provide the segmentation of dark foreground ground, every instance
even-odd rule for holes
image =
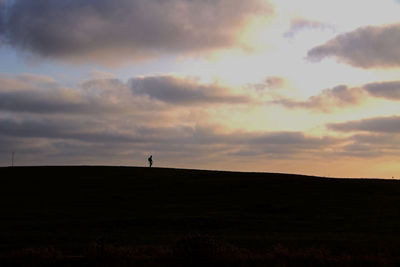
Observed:
[[[0,168],[0,265],[56,265],[73,266],[77,265],[162,266],[253,266],[322,265],[395,266],[400,264],[400,181],[361,179],[332,179],[282,174],[242,173],[149,168],[102,167],[15,167],[11,168]]]

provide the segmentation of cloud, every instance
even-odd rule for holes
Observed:
[[[364,85],[364,89],[370,94],[375,97],[383,98],[391,100],[400,100],[400,81],[390,81],[388,82],[383,82],[371,83]]]
[[[156,76],[135,78],[127,82],[110,78],[88,79],[74,88],[65,88],[49,77],[25,74],[17,76],[0,77],[0,145],[3,149],[0,155],[0,165],[8,165],[10,152],[15,151],[18,156],[18,164],[34,165],[51,164],[75,164],[140,165],[149,153],[155,154],[157,165],[163,161],[164,166],[207,168],[235,167],[239,161],[254,164],[269,161],[289,162],[326,157],[348,156],[363,157],[362,150],[370,149],[377,156],[387,153],[396,153],[395,149],[389,149],[389,143],[394,144],[393,138],[379,144],[377,138],[373,139],[371,135],[394,135],[399,133],[387,128],[381,132],[355,133],[359,136],[365,135],[364,139],[354,136],[339,138],[327,135],[320,137],[311,136],[301,131],[243,131],[231,130],[216,119],[211,125],[208,116],[215,115],[215,109],[223,112],[228,110],[225,104],[252,104],[252,99],[242,98],[215,84],[203,84],[192,78],[183,78],[171,76]],[[332,90],[334,95],[342,101],[353,102],[346,92],[349,88]],[[186,114],[202,110],[202,116],[194,118]],[[399,118],[385,123],[385,125],[399,125]],[[138,80],[141,88],[133,87]],[[194,93],[181,93],[183,89]],[[162,88],[161,92],[153,88]]]
[[[8,163],[8,153],[15,150],[19,156],[19,162],[27,164],[119,164],[129,164],[133,159],[140,160],[148,153],[156,152],[157,156],[171,162],[185,162],[186,166],[207,164],[211,161],[221,161],[237,159],[237,155],[251,152],[256,157],[266,156],[277,159],[283,159],[322,150],[333,142],[328,138],[310,137],[301,132],[289,132],[229,131],[221,124],[209,125],[205,105],[249,103],[247,97],[232,95],[227,89],[214,84],[202,84],[194,79],[169,76],[159,76],[135,78],[126,83],[116,79],[96,79],[84,81],[76,88],[65,88],[49,77],[25,74],[17,76],[0,77],[0,110],[7,111],[0,113],[0,145],[7,142],[0,156],[3,165]],[[205,113],[199,118],[183,115],[186,111],[196,112],[197,108]]]
[[[8,143],[0,153],[0,165],[8,165],[8,153],[13,150],[19,154],[20,163],[31,164],[115,164],[130,164],[131,160],[145,158],[146,153],[155,152],[164,159],[181,161],[194,156],[198,161],[207,157],[207,153],[215,153],[222,145],[225,152],[231,145],[221,140],[227,136],[215,133],[215,128],[200,128],[193,125],[209,121],[209,109],[221,108],[219,104],[247,104],[250,98],[233,94],[226,88],[208,84],[203,84],[194,79],[165,76],[154,76],[144,84],[147,91],[134,92],[131,81],[126,82],[113,78],[101,78],[105,75],[96,75],[97,79],[86,80],[74,87],[65,87],[49,77],[27,74],[22,75],[0,75],[0,144]],[[153,80],[167,92],[152,91]],[[195,93],[180,94],[182,90],[189,90]],[[133,78],[140,80],[146,78]]]
[[[391,117],[382,117],[370,118],[356,121],[352,121],[341,123],[332,123],[327,125],[328,128],[335,131],[346,132],[361,132],[384,133],[391,133],[400,134],[400,116],[393,116]]]
[[[81,153],[90,154],[87,149],[93,150],[92,154],[98,152],[107,155],[112,151],[116,156],[121,157],[134,151],[139,151],[143,154],[147,151],[156,151],[158,155],[162,155],[166,158],[170,157],[179,158],[191,157],[193,161],[206,157],[208,161],[217,156],[224,158],[251,151],[253,156],[268,156],[272,158],[289,158],[324,150],[328,146],[338,142],[332,138],[309,137],[300,132],[237,132],[223,133],[214,127],[197,125],[193,126],[177,125],[166,127],[131,125],[130,129],[123,129],[106,121],[99,123],[95,120],[85,120],[81,121],[63,118],[24,118],[20,119],[10,118],[0,118],[0,140],[12,140],[18,147],[9,146],[6,150],[11,151],[18,149],[22,153],[28,153],[32,147],[26,144],[29,139],[33,143],[41,144],[31,153],[43,154],[50,144],[52,153],[56,153],[60,156],[64,155],[64,160],[71,156],[81,157]]]
[[[333,88],[323,90],[320,94],[310,97],[304,101],[295,100],[278,96],[274,96],[275,100],[268,103],[282,105],[288,108],[295,108],[312,109],[327,112],[331,112],[338,108],[349,107],[358,105],[369,96],[377,98],[382,98],[393,101],[397,101],[400,100],[400,81],[388,81],[386,82],[380,82],[370,83],[357,87],[349,87],[345,85],[340,85]]]
[[[127,61],[135,61],[172,53],[186,54],[240,46],[238,39],[239,35],[249,18],[260,15],[264,16],[271,14],[271,7],[260,0],[212,0],[208,1],[194,0],[118,0],[99,0],[95,1],[87,0],[74,1],[54,0],[15,0],[13,5],[8,8],[4,32],[9,43],[14,46],[41,56],[76,61],[90,61],[107,65],[116,64]]]
[[[98,87],[97,92],[91,92],[74,88],[65,88],[49,77],[25,74],[12,77],[0,77],[0,110],[12,112],[19,112],[45,114],[52,114],[56,113],[63,114],[93,114],[101,112],[105,113],[109,112],[113,113],[122,110],[119,101],[113,101],[105,95],[108,93]],[[112,94],[118,95],[118,87],[119,83],[114,82],[112,89]],[[126,87],[126,92],[130,95]]]
[[[270,76],[272,77],[268,77],[263,81],[265,82],[254,84],[249,84],[248,87],[256,90],[261,92],[267,89],[272,89],[272,90],[276,89],[280,89],[284,87],[286,83],[287,82],[285,78],[277,76]]]
[[[222,87],[216,84],[202,84],[193,79],[187,78],[179,78],[172,76],[149,76],[151,77],[135,78],[130,81],[131,88],[134,94],[139,95],[145,95],[152,99],[158,100],[166,103],[178,105],[196,105],[200,104],[204,105],[211,104],[247,104],[253,101],[248,96],[242,95],[237,95],[230,93],[228,89]]]
[[[21,112],[29,114],[49,114],[82,115],[130,113],[138,114],[143,113],[151,113],[151,109],[164,110],[165,103],[177,106],[197,105],[240,104],[249,104],[253,101],[249,96],[233,94],[228,89],[215,84],[203,84],[193,79],[170,76],[156,76],[141,78],[133,78],[127,83],[115,78],[88,79],[75,88],[64,87],[49,77],[26,74],[10,77],[0,77],[0,111]]]
[[[5,18],[3,4],[1,0],[0,3],[0,42],[1,40],[3,32],[4,34],[5,28]]]
[[[10,108],[0,114],[0,144],[3,149],[0,155],[0,164],[5,165],[9,164],[9,154],[14,150],[18,156],[18,164],[92,164],[141,165],[149,153],[155,154],[157,164],[177,167],[218,168],[222,166],[234,166],[232,162],[263,162],[266,157],[270,161],[290,162],[294,160],[307,160],[315,158],[340,156],[365,157],[361,151],[369,151],[371,155],[378,156],[388,153],[396,153],[396,149],[390,149],[389,144],[394,138],[381,143],[371,137],[375,132],[368,133],[363,137],[352,136],[344,138],[338,138],[329,136],[315,137],[299,131],[231,131],[218,123],[210,125],[208,118],[197,119],[193,121],[191,117],[179,116],[188,110],[205,109],[202,104],[222,88],[215,89],[212,85],[202,85],[195,80],[167,76],[153,77],[159,85],[172,84],[176,87],[194,90],[204,89],[205,94],[200,102],[193,102],[192,95],[172,100],[165,97],[163,93],[157,94],[149,90],[155,99],[143,92],[132,92],[131,82],[126,83],[116,79],[101,79],[85,81],[76,88],[64,88],[55,81],[45,76],[25,75],[0,79],[0,93],[14,95],[15,108]],[[74,102],[58,92],[68,95],[75,91],[74,99],[86,107],[75,110],[68,110],[67,106]],[[115,105],[123,109],[104,109],[97,106],[115,103],[115,98],[120,100]],[[386,125],[399,125],[398,121],[388,121]],[[211,101],[221,101],[221,93],[217,93],[218,97]],[[30,101],[40,101],[41,109]],[[386,129],[382,134],[393,134],[392,130]],[[24,98],[26,91],[31,93]],[[157,107],[159,102],[164,103]],[[98,112],[92,112],[92,108]]]
[[[284,37],[287,38],[292,38],[299,32],[306,29],[311,29],[324,30],[329,29],[327,30],[335,31],[334,27],[328,24],[321,22],[317,21],[313,21],[305,19],[299,19],[299,18],[291,21],[291,23],[290,27],[288,31],[284,33]]]
[[[91,71],[90,76],[92,80],[110,79],[115,79],[116,77],[115,75],[109,72],[100,71],[96,70],[92,70],[94,71]]]
[[[276,89],[284,87],[286,80],[284,78],[276,76],[271,76],[273,77],[269,77],[265,80],[265,84],[267,88],[272,89]]]
[[[361,27],[351,32],[339,35],[324,44],[313,48],[309,51],[307,56],[309,60],[315,61],[319,61],[327,57],[337,57],[339,60],[356,67],[365,68],[377,68],[400,67],[400,51],[397,46],[400,42],[400,24],[393,24],[393,25]]]
[[[400,151],[400,146],[395,144],[399,144],[400,139],[396,134],[386,133],[364,133],[362,134],[357,134],[349,137],[345,145],[336,150],[336,153],[341,156],[363,158],[375,158],[383,156],[395,156],[399,155]]]
[[[78,102],[72,101],[67,101],[64,99],[62,99],[63,95],[63,91],[53,92],[50,94],[41,94],[30,92],[19,91],[14,93],[8,92],[0,92],[0,110],[16,111],[21,112],[30,112],[39,113],[58,112],[63,113],[88,111],[87,108],[87,103]]]
[[[313,109],[322,111],[326,112],[330,112],[336,108],[354,106],[360,103],[365,96],[365,94],[363,90],[359,88],[350,88],[344,85],[340,85],[335,87],[331,89],[327,89],[323,90],[320,94],[311,97],[304,101],[299,101],[286,98],[282,98],[272,101],[273,104],[277,104],[282,105],[288,108],[298,108]]]
[[[249,144],[244,146],[244,149],[241,149],[235,152],[236,155],[240,155],[247,156],[251,155],[256,156],[266,155],[273,158],[282,158],[311,157],[313,153],[321,152],[321,156],[326,149],[341,141],[338,139],[326,136],[327,137],[316,137],[308,136],[301,132],[272,132],[268,133],[257,133],[248,140],[244,140],[244,143]]]
[[[15,120],[8,118],[0,119],[0,131],[2,135],[10,137],[33,138],[64,139],[78,140],[83,142],[96,143],[98,142],[103,143],[105,142],[112,143],[140,142],[144,140],[127,134],[120,133],[107,129],[107,125],[100,125],[93,123],[84,123],[76,120],[60,119],[25,119]]]
[[[397,144],[399,139],[391,133],[377,133],[357,134],[346,138],[322,137],[308,136],[301,132],[288,132],[284,131],[268,132],[262,132],[256,131],[244,132],[239,131],[227,132],[220,131],[217,126],[197,125],[191,126],[176,124],[168,127],[154,125],[141,127],[140,122],[133,124],[128,128],[122,126],[120,120],[113,121],[105,120],[101,122],[93,118],[78,120],[59,117],[50,119],[46,118],[13,118],[0,118],[0,143],[3,149],[0,155],[0,164],[9,164],[9,153],[15,151],[18,157],[18,164],[115,164],[144,165],[149,152],[155,155],[157,165],[170,164],[169,166],[182,167],[210,168],[209,166],[222,166],[227,163],[240,162],[245,165],[250,162],[267,164],[273,162],[283,162],[292,163],[296,160],[305,160],[327,158],[334,159],[338,157],[367,158],[389,155],[398,155],[400,150]]]

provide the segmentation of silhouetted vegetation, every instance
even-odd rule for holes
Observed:
[[[298,265],[353,266],[400,265],[400,182],[391,180],[335,179],[279,174],[242,173],[145,168],[101,167],[15,167],[0,169],[1,184],[0,189],[0,265],[28,265],[133,266],[283,266]]]

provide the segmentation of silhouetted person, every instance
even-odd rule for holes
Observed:
[[[149,164],[150,169],[151,168],[153,164],[153,162],[152,155],[148,158]]]

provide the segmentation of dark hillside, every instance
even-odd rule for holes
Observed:
[[[339,253],[349,251],[381,253],[396,253],[400,251],[400,182],[384,180],[348,179],[332,179],[282,174],[222,172],[155,168],[105,167],[17,167],[11,168],[0,168],[0,226],[0,252],[28,248],[54,247],[72,254],[80,252],[93,242],[125,246],[154,246],[171,244],[184,237],[193,234],[208,235],[243,248],[257,250],[280,246],[297,249],[302,248],[323,248]]]

